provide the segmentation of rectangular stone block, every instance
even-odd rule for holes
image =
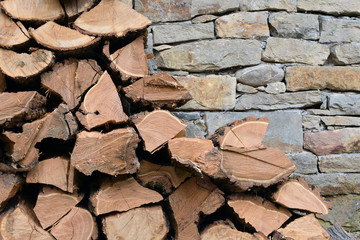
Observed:
[[[341,154],[339,155],[328,155],[319,157],[319,168],[321,172],[326,173],[355,173],[360,172],[360,154]]]
[[[360,13],[360,5],[358,0],[340,0],[342,1],[336,0],[315,0],[317,1],[311,0],[297,0],[297,4],[298,10],[308,11],[321,12],[337,15],[359,15]]]
[[[304,115],[302,119],[303,119],[303,127],[306,129],[311,129],[313,130],[320,129],[320,124],[321,118],[320,116],[312,115]]]
[[[308,90],[317,90],[328,89],[340,91],[351,91],[356,90],[360,91],[360,67],[336,67],[320,66],[322,67],[314,66],[295,66],[293,67],[288,67],[286,70],[285,78],[287,85],[287,90],[291,91]]]
[[[214,133],[216,129],[220,128],[226,124],[236,120],[243,119],[250,116],[257,118],[263,117],[267,117],[269,120],[269,125],[263,142],[266,146],[271,147],[278,148],[287,153],[294,153],[303,151],[303,137],[301,113],[300,111],[284,111],[266,112],[250,111],[248,112],[205,112],[205,118],[206,124],[208,128],[208,134],[210,135]]]
[[[323,116],[322,115],[321,120],[325,125],[330,126],[353,126],[360,127],[360,117],[356,117],[340,116]],[[359,101],[357,102],[360,102],[360,98]]]
[[[247,39],[260,38],[265,38],[269,36],[269,30],[267,20],[268,16],[268,12],[239,12],[223,16],[218,18],[215,23],[216,31],[217,36],[221,38],[243,38]]]
[[[156,56],[158,66],[164,68],[178,70],[183,70],[191,72],[199,72],[224,69],[239,66],[255,65],[260,63],[261,59],[261,47],[259,42],[255,40],[229,39],[218,39],[216,40],[207,40],[199,42],[181,44],[157,53]]]
[[[240,2],[240,10],[245,11],[249,11],[270,10],[279,10],[292,11],[296,11],[297,0],[245,0]]]
[[[320,17],[321,25],[321,30],[320,41],[321,43],[342,42],[360,42],[360,18],[352,19],[342,19],[330,17]]]
[[[180,42],[195,40],[204,39],[210,39],[214,38],[215,33],[214,32],[214,25],[213,21],[208,23],[198,24],[172,24],[160,25],[152,27],[153,34],[154,38],[154,44],[164,44]]]
[[[287,154],[287,155],[292,162],[296,167],[296,171],[293,173],[308,174],[314,174],[318,172],[317,165],[317,156],[309,152],[304,152],[306,151],[299,153]]]
[[[217,13],[221,13],[229,11],[236,10],[239,8],[239,4],[241,0],[192,0],[191,3],[191,15],[193,16],[200,15]]]
[[[330,50],[328,46],[313,42],[309,41],[301,40],[297,39],[293,39],[275,38],[272,37],[268,38],[266,48],[263,54],[262,60],[267,61],[273,62],[288,63],[301,63],[315,65],[320,65],[324,64],[330,54]]]
[[[344,93],[346,94],[331,94],[329,97],[329,107],[330,111],[332,114],[343,115],[360,115],[360,95],[358,94]],[[360,84],[360,76],[357,81],[357,82],[354,83]],[[358,90],[355,87],[354,90]],[[359,73],[357,74],[360,74],[360,70]],[[360,86],[357,87],[360,88]]]
[[[353,42],[351,43],[347,43],[333,46],[331,49],[331,52],[333,56],[332,60],[337,64],[340,65],[344,65],[355,64],[360,63],[360,43],[357,43]]]

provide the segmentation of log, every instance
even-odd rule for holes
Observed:
[[[266,201],[261,197],[243,194],[236,194],[229,196],[228,205],[233,208],[235,213],[237,214],[240,219],[244,219],[246,223],[248,223],[255,228],[256,231],[261,232],[267,236],[268,235],[275,230],[279,229],[283,223],[291,217],[291,213],[286,209],[282,207],[278,208],[272,203],[268,201]]]
[[[5,153],[10,156],[13,162],[19,165],[23,168],[32,168],[37,162],[39,156],[39,152],[35,145],[44,139],[49,138],[68,140],[74,133],[77,129],[76,121],[66,105],[61,104],[59,107],[52,112],[47,114],[41,119],[23,125],[21,134],[8,131],[4,132],[3,140],[6,145]]]
[[[151,24],[151,21],[146,17],[137,12],[125,4],[120,1],[116,0],[103,0],[95,7],[89,11],[82,14],[77,19],[74,23],[74,27],[86,34],[92,35],[105,36],[110,36],[121,37],[125,36],[128,32],[140,30],[145,28]]]
[[[2,12],[0,12],[0,47],[3,48],[8,48],[19,47],[24,45],[29,42],[30,38],[28,33],[26,29],[20,21],[19,21],[15,23],[12,19]]]
[[[66,14],[69,19],[72,20],[83,12],[87,11],[88,10],[93,6],[95,1],[93,0],[61,0],[59,1],[63,4],[65,11]]]
[[[186,128],[186,124],[183,124],[182,121],[169,112],[164,110],[156,110],[151,112],[143,112],[136,115],[132,116],[131,120],[135,125],[141,137],[144,141],[145,145],[145,150],[151,153],[153,153],[167,143],[167,141],[173,138]]]
[[[170,194],[174,188],[179,187],[181,183],[185,181],[185,179],[192,175],[188,172],[182,169],[174,166],[167,166],[155,164],[145,160],[141,160],[140,169],[138,174],[138,178],[142,185],[151,187],[156,189],[158,185],[166,194]]]
[[[88,132],[84,131],[78,134],[74,148],[71,157],[71,165],[75,167],[79,171],[89,176],[95,171],[97,171],[112,175],[131,174],[135,173],[140,166],[135,153],[139,140],[134,128],[127,127],[129,128],[117,129],[105,134],[98,132]]]
[[[310,214],[303,217],[297,219],[290,223],[284,228],[279,229],[278,231],[286,237],[289,237],[295,240],[306,240],[310,239],[325,240],[330,239],[330,237],[328,233],[321,226],[318,221],[313,214]]]
[[[5,207],[8,200],[15,196],[23,184],[24,182],[24,178],[19,175],[18,175],[11,173],[0,172],[0,211],[2,211]]]
[[[193,98],[191,96],[189,93],[177,80],[167,73],[155,73],[154,75],[145,77],[137,81],[131,85],[122,89],[125,95],[132,103],[140,107],[140,108],[144,108],[149,106],[153,108],[164,108],[170,110],[172,110],[184,104]]]
[[[166,220],[163,212],[161,206],[150,206],[148,207],[142,207],[130,210],[126,212],[122,213],[117,213],[106,216],[102,219],[103,230],[108,240],[122,239],[141,240],[161,240],[165,239],[168,232],[168,228]]]
[[[37,43],[47,48],[58,51],[66,51],[77,50],[85,48],[90,46],[98,42],[101,38],[96,38],[92,36],[85,35],[77,31],[67,27],[62,26],[54,22],[50,21],[36,29],[30,28],[29,31],[30,35],[34,38]]]
[[[280,204],[288,208],[294,209],[298,209],[316,213],[325,214],[329,214],[329,209],[333,205],[329,202],[325,201],[325,199],[320,196],[320,188],[311,189],[303,178],[299,178],[298,180],[292,179],[287,181],[283,183],[279,186],[278,191],[273,194],[272,198],[275,202]]]
[[[4,92],[6,89],[7,88],[5,75],[0,72],[0,93]]]
[[[42,227],[46,229],[53,225],[60,219],[64,216],[76,205],[81,201],[84,196],[80,194],[76,193],[70,194],[57,189],[46,186],[44,186],[40,192],[37,199],[36,204],[33,210]]]
[[[60,96],[62,99],[69,107],[72,110],[79,105],[81,99],[86,90],[98,81],[103,73],[101,69],[95,60],[90,59],[86,60],[79,60],[70,58],[70,59],[64,61],[64,63],[59,63],[55,64],[51,71],[46,72],[41,75],[41,83],[43,87],[50,91],[50,92]]]
[[[54,63],[54,54],[50,51],[42,49],[37,50],[29,54],[25,53],[17,53],[13,51],[0,48],[0,59],[6,59],[6,61],[0,61],[0,70],[6,75],[16,80],[21,83],[26,83],[25,79],[35,76],[46,70],[48,68]]]
[[[74,207],[71,211],[58,222],[49,232],[58,240],[66,240],[77,239],[90,240],[98,238],[98,231],[95,219],[88,210],[78,207]]]
[[[206,178],[193,177],[183,184],[169,196],[169,201],[174,217],[176,224],[175,230],[176,232],[176,239],[194,239],[192,240],[200,239],[200,235],[196,223],[199,221],[200,213],[207,215],[213,213],[224,204],[225,199],[222,192]]]
[[[110,76],[106,71],[101,76],[96,85],[91,88],[86,94],[83,102],[80,107],[78,112],[75,113],[81,123],[86,129],[90,130],[96,127],[111,123],[118,124],[127,122],[128,118],[124,111],[116,88]]]
[[[31,92],[0,93],[0,128],[6,128],[19,127],[25,123],[23,122],[39,119],[42,115],[46,113],[46,98],[35,91],[29,91]]]
[[[112,212],[123,212],[147,204],[152,203],[156,203],[163,200],[163,198],[160,194],[155,191],[146,188],[142,186],[132,177],[122,178],[106,179],[101,185],[97,192],[92,193],[90,197],[90,201],[94,209],[93,211],[95,215],[99,215]]]
[[[107,43],[104,47],[103,52],[110,62],[110,68],[115,72],[119,72],[121,76],[122,81],[126,81],[131,79],[135,79],[146,76],[148,75],[148,71],[147,58],[144,49],[144,36],[140,36],[130,43],[114,52],[113,54],[110,54],[109,45],[111,44]]]

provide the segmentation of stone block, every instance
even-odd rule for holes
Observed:
[[[360,18],[352,19],[342,19],[330,17],[320,17],[321,24],[320,43],[343,42],[360,42]]]
[[[284,93],[286,90],[286,85],[282,82],[277,82],[273,83],[269,83],[265,89],[265,92],[271,94],[277,94]]]
[[[296,167],[296,169],[295,173],[304,174],[314,174],[318,172],[317,165],[317,156],[309,152],[304,151],[304,152],[299,153],[287,154],[287,155],[292,162]]]
[[[305,129],[309,129],[314,130],[320,129],[320,124],[321,118],[320,116],[312,115],[305,115],[302,117],[303,121],[303,126]]]
[[[246,93],[257,93],[258,91],[257,89],[251,86],[246,85],[239,83],[238,83],[236,88],[237,90],[237,92]]]
[[[350,43],[346,43],[338,45],[333,46],[331,49],[332,56],[333,58],[332,59],[335,64],[341,65],[356,64],[360,63],[360,43],[357,43],[354,42]]]
[[[267,65],[260,65],[252,67],[250,67],[239,70],[235,73],[235,77],[237,78],[238,82],[248,85],[256,87],[260,86],[264,86],[270,83],[277,82],[281,82],[284,78],[285,73],[284,73],[283,69],[277,66],[273,65],[265,64]]]
[[[342,94],[338,93],[340,94],[333,94],[329,96],[329,107],[330,111],[334,114],[341,115],[360,115],[360,94],[356,94],[346,93]],[[356,83],[360,85],[360,77],[359,77]],[[354,85],[354,90],[356,89]],[[360,71],[357,73],[360,74]],[[359,87],[358,85],[358,90],[360,87],[360,86]]]
[[[249,11],[270,10],[279,10],[292,11],[296,11],[297,0],[246,0],[240,2],[240,10],[245,11]]]
[[[321,120],[325,125],[330,126],[353,126],[360,127],[360,117],[339,116],[338,116],[323,116],[322,115]]]
[[[359,15],[360,13],[360,6],[358,0],[340,0],[342,1],[336,0],[315,0],[317,1],[311,0],[297,0],[297,4],[298,10],[320,12],[337,15]]]
[[[191,20],[193,24],[194,23],[195,24],[200,23],[204,23],[212,21],[218,18],[218,16],[212,15],[201,15],[197,17],[196,17]]]
[[[240,0],[192,0],[191,3],[191,14],[192,16],[217,13],[223,13],[228,11],[237,10],[239,7]]]
[[[355,173],[360,172],[360,154],[346,154],[332,155],[320,156],[319,159],[319,168],[321,172],[328,173],[337,173],[341,172],[346,173]]]

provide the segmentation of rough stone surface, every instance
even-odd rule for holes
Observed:
[[[237,90],[237,92],[248,93],[257,93],[258,91],[257,89],[251,86],[245,85],[244,84],[238,83],[236,88]]]
[[[303,151],[305,152],[291,154],[287,154],[287,155],[292,162],[296,167],[296,169],[295,173],[306,174],[314,174],[318,172],[317,165],[317,156],[309,152]]]
[[[197,77],[189,75],[189,76],[182,77],[180,76],[175,78],[189,91],[193,99],[188,102],[184,105],[178,108],[184,110],[228,110],[233,108],[235,103],[236,85],[236,80],[234,77],[217,75],[210,75],[203,77]]]
[[[214,25],[213,21],[208,23],[200,24],[170,24],[154,26],[152,29],[154,37],[154,44],[163,44],[181,42],[194,40],[205,39],[210,39],[214,38]]]
[[[277,82],[273,83],[269,83],[265,89],[265,92],[271,94],[277,94],[284,93],[286,90],[286,85],[282,82]]]
[[[261,56],[261,47],[259,42],[255,40],[227,39],[216,39],[218,40],[203,41],[178,45],[167,50],[162,51],[157,54],[157,62],[160,67],[178,70],[183,70],[191,72],[199,72],[213,70],[218,70],[238,66],[243,66],[259,64]]]
[[[281,82],[284,78],[284,73],[283,69],[277,66],[273,65],[265,64],[267,65],[260,65],[239,70],[235,73],[235,77],[237,78],[238,82],[255,87],[267,85],[267,84],[275,82]]]
[[[297,6],[299,10],[321,12],[337,15],[343,15],[347,14],[354,15],[359,15],[360,13],[360,6],[358,0],[340,0],[342,1],[336,0],[315,0],[317,1],[311,0],[297,0]]]
[[[321,25],[321,29],[320,42],[324,43],[335,42],[360,42],[360,18],[352,19],[341,19],[330,17],[320,17]]]
[[[353,153],[360,152],[360,128],[345,128],[331,131],[309,132],[304,133],[304,148],[309,150],[319,156],[321,155],[325,155],[343,153]]]
[[[256,94],[245,94],[240,97],[235,106],[235,110],[248,110],[252,109],[263,110],[270,110],[287,109],[308,107],[314,105],[321,103],[321,94],[316,91],[305,91],[307,92],[286,93],[274,95],[260,92]]]
[[[304,115],[302,119],[303,119],[303,126],[305,129],[309,129],[314,130],[320,129],[320,124],[321,118],[320,116],[312,115]]]
[[[321,172],[328,173],[335,173],[339,172],[348,173],[354,172],[352,173],[360,172],[360,154],[346,154],[334,155],[320,156],[319,159],[319,168]]]
[[[266,146],[271,147],[278,148],[287,153],[294,153],[303,151],[303,141],[302,122],[301,111],[284,111],[266,112],[250,111],[248,112],[206,112],[205,115],[206,124],[208,128],[209,135],[213,134],[215,130],[228,123],[236,120],[243,119],[250,116],[257,118],[263,117],[267,117],[269,120],[269,125],[263,142]]]
[[[351,43],[346,43],[338,45],[335,45],[335,46],[331,48],[331,51],[333,58],[332,57],[333,62],[339,65],[355,64],[360,63],[360,43],[357,43],[353,42]]]
[[[315,40],[319,39],[319,24],[318,15],[298,13],[276,12],[278,13],[271,13],[269,17],[269,22],[271,26],[270,30],[271,32],[271,36],[280,37],[298,38],[311,40]]]
[[[296,5],[297,1],[295,0],[247,0],[245,1],[241,1],[240,4],[240,9],[243,11],[249,11],[268,10],[281,10],[292,11],[296,11]]]
[[[227,15],[220,17],[215,21],[216,33],[218,37],[223,38],[243,38],[247,39],[260,38],[265,38],[269,36],[269,29],[267,21],[268,16],[268,12],[239,12]]]
[[[328,46],[321,44],[313,42],[296,39],[291,39],[275,38],[271,37],[267,40],[267,44],[262,59],[265,61],[285,63],[301,63],[315,65],[320,65],[324,64],[330,54],[330,50]]]
[[[327,117],[322,115],[321,120],[325,125],[330,126],[353,126],[360,127],[360,117],[356,117],[340,116],[331,116]]]
[[[240,0],[192,0],[191,3],[191,15],[193,16],[200,15],[217,13],[221,13],[229,11],[238,9]]]
[[[292,91],[316,89],[322,90],[323,89],[328,89],[344,91],[351,91],[356,90],[360,91],[360,67],[337,67],[321,66],[323,67],[315,66],[296,66],[292,67],[288,67],[286,73],[285,77],[287,85],[287,90]]]
[[[329,107],[330,111],[334,114],[345,115],[360,115],[360,95],[358,94],[331,94],[329,98]],[[359,79],[358,84],[360,85],[360,76]],[[360,70],[358,74],[360,75]],[[360,87],[360,86],[358,86],[359,89]]]
[[[194,23],[195,24],[199,23],[203,23],[207,22],[212,21],[218,18],[218,16],[212,15],[202,15],[197,17],[196,17],[191,20],[193,24]]]
[[[207,131],[205,122],[199,112],[173,112],[173,114],[179,118],[187,121],[186,136],[186,137],[191,138],[199,137],[204,138],[205,138],[206,134]]]

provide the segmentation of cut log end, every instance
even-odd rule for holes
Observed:
[[[16,22],[16,23],[4,13],[0,11],[0,47],[5,48],[21,47],[22,46],[28,43],[30,39],[29,35],[25,27],[23,26],[21,22]]]

